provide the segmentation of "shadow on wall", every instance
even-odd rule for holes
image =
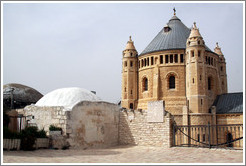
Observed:
[[[119,128],[119,145],[137,145],[133,136],[131,129],[133,127],[129,127],[131,124],[132,120],[134,120],[134,113],[133,111],[129,113],[126,109],[122,108],[120,111]]]

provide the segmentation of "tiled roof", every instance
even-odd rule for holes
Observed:
[[[186,44],[187,38],[188,38],[190,33],[190,29],[185,26],[178,17],[174,16],[169,20],[169,21],[167,25],[170,27],[170,31],[166,32],[164,32],[164,26],[162,29],[157,35],[143,51],[140,55],[141,57],[141,55],[153,52],[166,50],[181,49],[186,49]],[[213,52],[206,46],[205,46],[207,51]]]
[[[217,96],[217,97],[213,105],[216,106],[216,113],[219,114],[228,114],[239,113],[243,113],[243,92],[238,92],[240,93],[229,93]]]

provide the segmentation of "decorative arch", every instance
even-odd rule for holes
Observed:
[[[145,92],[143,91],[148,91],[149,87],[148,88],[149,84],[149,81],[147,77],[148,76],[144,76],[142,79],[142,91]]]
[[[167,73],[165,77],[166,79],[166,81],[167,89],[171,90],[175,90],[173,89],[177,90],[179,81],[179,77],[177,73],[175,72],[171,72]]]

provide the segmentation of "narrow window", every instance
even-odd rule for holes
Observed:
[[[193,79],[193,85],[194,83],[194,77]]]
[[[165,63],[168,63],[168,55],[165,55]]]
[[[129,105],[130,109],[133,109],[133,103],[130,103],[130,107]]]
[[[200,41],[198,41],[198,45],[200,45]]]
[[[160,64],[163,64],[163,55],[160,55]]]
[[[143,62],[141,63],[143,68],[144,64],[144,60],[142,59],[141,61]]]
[[[194,51],[192,49],[191,53],[191,56],[194,57]]]
[[[147,66],[149,66],[149,58],[147,58]]]
[[[170,63],[173,63],[173,55],[171,53],[170,58]]]
[[[133,62],[131,60],[130,62],[130,67],[132,67],[133,66]]]
[[[208,90],[211,90],[211,79],[212,78],[208,77]]]
[[[203,142],[207,141],[206,140],[205,134],[203,134]]]
[[[144,91],[148,91],[148,80],[149,79],[145,78],[143,80],[143,89]]]
[[[130,53],[130,57],[131,56],[134,54]]]
[[[126,87],[124,88],[125,90],[126,93]]]
[[[180,63],[183,63],[184,59],[183,58],[183,54],[180,54]]]
[[[200,49],[199,51],[198,49],[198,57],[200,57],[201,53]]]
[[[200,74],[200,80],[202,80],[202,76]]]
[[[154,62],[154,58],[152,57],[151,57],[151,64],[152,66]]]
[[[203,105],[203,99],[201,99],[201,105]]]
[[[198,143],[200,140],[200,136],[201,135],[197,134]]]
[[[221,66],[221,71],[223,71],[223,66]]]
[[[125,67],[127,67],[127,61],[125,61]]]
[[[169,79],[169,89],[175,89],[175,77],[174,76],[170,76]]]
[[[131,93],[132,95],[132,91],[131,89]]]
[[[208,63],[210,66],[210,57],[208,57]]]
[[[145,57],[144,62],[144,66],[146,66],[147,65],[147,61]]]
[[[176,64],[177,62],[178,64],[178,54],[175,54],[174,60]]]

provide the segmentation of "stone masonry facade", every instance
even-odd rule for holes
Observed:
[[[124,145],[124,144],[133,145],[141,145],[154,146],[171,147],[172,133],[171,128],[172,130],[172,120],[169,113],[165,113],[163,117],[163,122],[148,122],[147,119],[147,110],[131,110],[123,109],[120,113],[119,134],[119,144]]]

